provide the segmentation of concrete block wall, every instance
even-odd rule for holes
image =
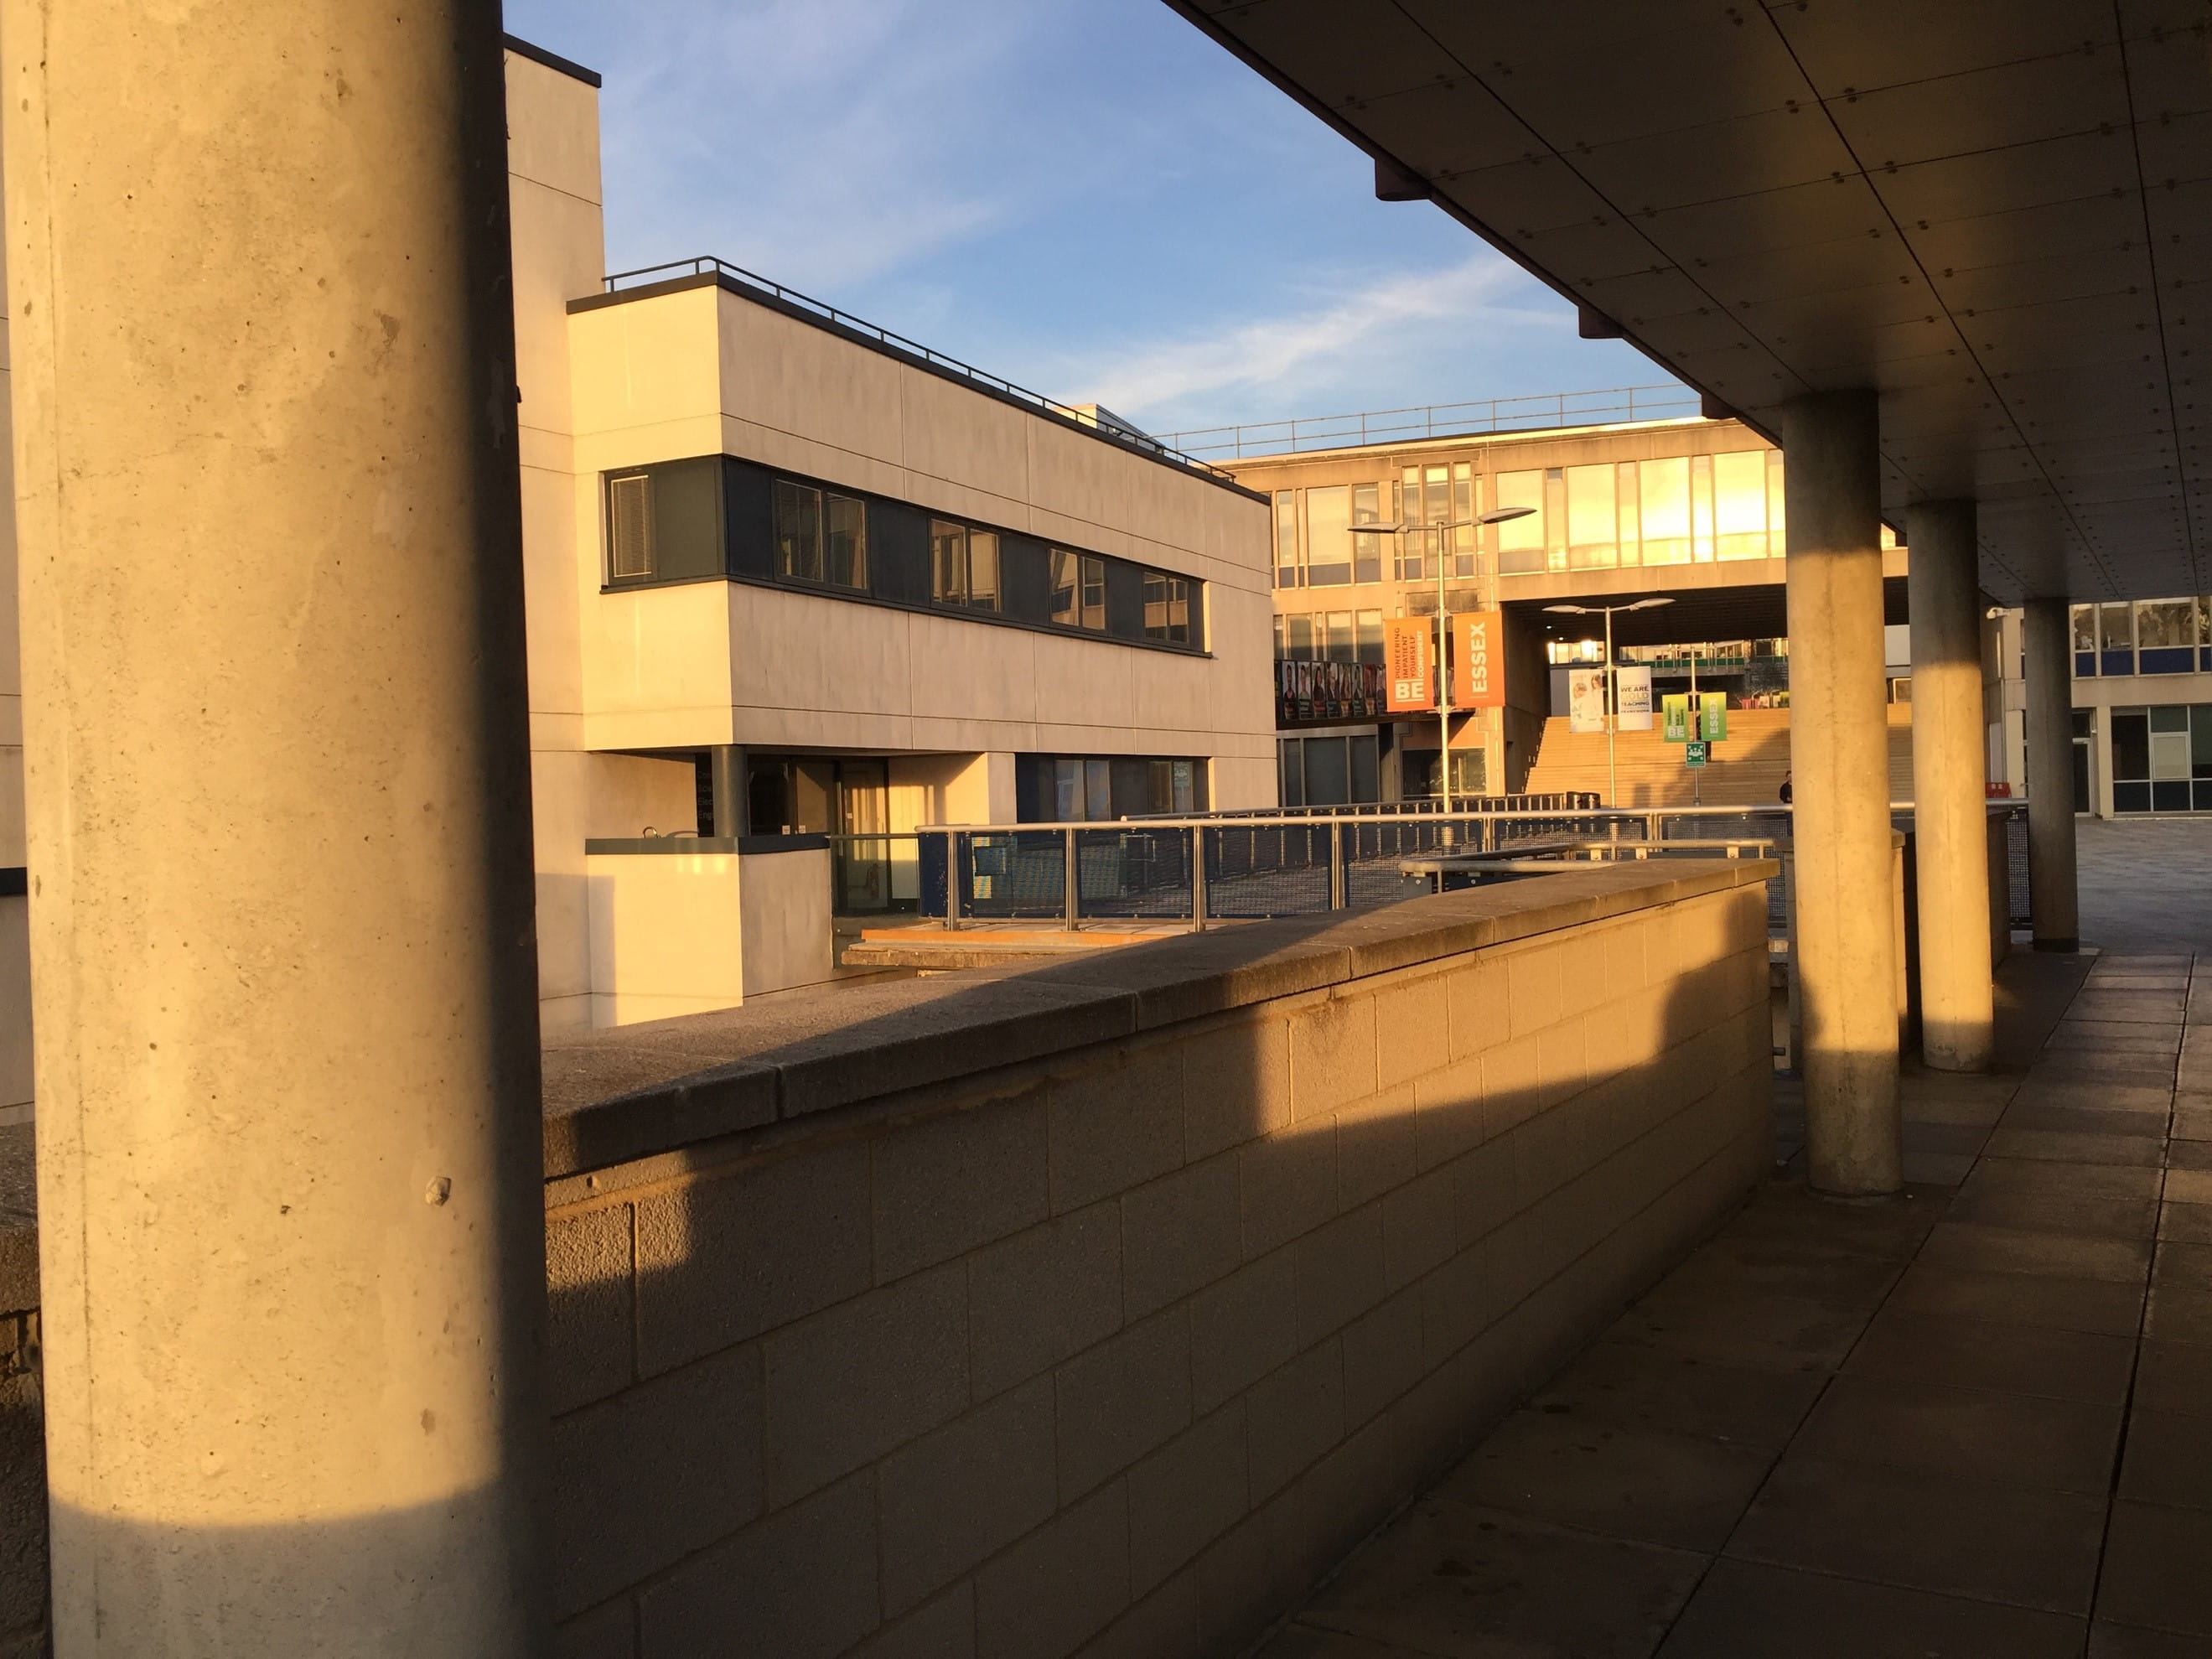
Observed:
[[[1747,872],[1717,889],[1212,1012],[927,1082],[889,1066],[872,1099],[549,1184],[555,1570],[563,1659],[664,1659],[695,1655],[1018,1659],[1237,1654],[1345,1553],[1723,1216],[1768,1164],[1771,1083],[1764,890]]]

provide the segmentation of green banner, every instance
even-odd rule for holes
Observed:
[[[1662,697],[1663,741],[1670,743],[1685,743],[1691,740],[1688,694],[1666,694]]]
[[[1708,743],[1725,740],[1727,737],[1727,696],[1725,692],[1704,692],[1699,694],[1700,737]]]

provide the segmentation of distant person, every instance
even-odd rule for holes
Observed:
[[[1778,797],[1781,803],[1786,805],[1793,804],[1793,787],[1790,773],[1785,771],[1785,775],[1779,787]]]

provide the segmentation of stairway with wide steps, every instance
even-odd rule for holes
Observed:
[[[1728,713],[1729,738],[1713,747],[1713,757],[1697,781],[1684,763],[1682,745],[1663,742],[1661,730],[1622,732],[1617,735],[1618,805],[1627,807],[1687,805],[1698,798],[1706,805],[1753,805],[1775,803],[1790,763],[1790,710],[1732,708]],[[1607,788],[1607,738],[1603,732],[1575,733],[1564,716],[1546,720],[1536,757],[1524,787],[1529,792],[1589,791],[1602,795]],[[1895,802],[1911,799],[1911,705],[1887,705],[1890,799]]]

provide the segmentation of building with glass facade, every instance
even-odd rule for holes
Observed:
[[[1505,706],[1453,717],[1452,787],[1455,793],[1509,793],[1547,786],[1539,762],[1549,726],[1562,723],[1568,670],[1603,662],[1601,617],[1560,617],[1547,605],[1597,607],[1663,596],[1667,606],[1615,617],[1616,661],[1650,668],[1656,689],[1725,691],[1733,708],[1787,709],[1788,666],[1781,453],[1738,421],[1690,418],[1420,440],[1224,461],[1238,478],[1272,503],[1279,757],[1285,802],[1316,805],[1433,797],[1438,786],[1439,724],[1434,714],[1393,716],[1383,708],[1382,643],[1386,619],[1474,610],[1499,610],[1506,622]],[[1893,700],[1909,700],[1904,605],[1905,553],[1884,531]],[[1732,781],[1766,791],[1781,774],[1723,781],[1722,767],[1707,781],[1724,796]],[[2004,750],[2001,696],[1993,692],[1993,757]],[[1482,515],[1517,507],[1523,515],[1485,528]]]
[[[2075,713],[2073,793],[2076,811],[2105,816],[2212,811],[2212,595],[2077,605],[2071,609]]]

